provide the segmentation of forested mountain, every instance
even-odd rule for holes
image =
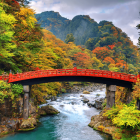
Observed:
[[[35,16],[37,19],[39,24],[41,24],[41,27],[45,28],[50,31],[59,38],[64,41],[65,41],[67,33],[68,34],[72,32],[75,38],[75,43],[78,45],[84,45],[87,40],[92,37],[96,37],[99,30],[98,27],[98,23],[96,22],[87,15],[79,15],[75,17],[71,20],[69,20],[61,16],[58,12],[50,11],[45,11],[47,12],[43,12],[40,14],[35,14]]]
[[[90,38],[92,38],[92,46],[100,46],[102,47],[106,45],[110,45],[115,42],[122,42],[123,44],[123,40],[121,37],[127,38],[129,39],[126,33],[122,32],[122,30],[114,26],[112,22],[106,21],[105,20],[101,21],[98,23],[93,19],[92,19],[87,15],[79,15],[75,16],[72,20],[69,20],[61,16],[58,12],[51,11],[47,11],[39,14],[35,14],[36,19],[37,17],[38,22],[41,26],[41,27],[45,28],[53,33],[56,37],[61,39],[61,40],[65,41],[67,34],[68,34],[72,33],[75,38],[75,44],[78,45],[85,45],[87,40]],[[88,46],[88,49],[93,50],[94,48]]]
[[[103,20],[98,23],[92,19],[87,15],[80,15],[76,16],[71,20],[64,18],[57,12],[51,11],[45,11],[47,12],[43,12],[40,14],[35,14],[36,19],[37,18],[38,22],[41,26],[41,27],[45,28],[49,30],[58,38],[59,38],[67,43],[70,37],[74,36],[75,40],[75,42],[74,43],[92,51],[96,56],[104,65],[103,69],[113,70],[117,71],[121,71],[121,69],[128,69],[129,66],[131,72],[138,71],[139,67],[139,55],[137,50],[137,46],[133,45],[133,44],[129,37],[119,28],[113,25],[113,23],[108,21]],[[119,70],[117,69],[119,66]]]

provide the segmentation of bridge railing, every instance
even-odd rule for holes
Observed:
[[[9,79],[9,75],[0,75],[0,80],[5,80],[5,81]]]
[[[9,82],[14,82],[24,80],[37,78],[60,76],[87,76],[98,77],[109,78],[123,80],[125,81],[136,82],[137,78],[137,76],[129,74],[121,73],[117,72],[113,72],[104,70],[100,70],[86,69],[79,69],[75,68],[77,69],[56,69],[46,70],[42,70],[32,71],[23,73],[19,73],[12,75],[10,72],[9,77]]]

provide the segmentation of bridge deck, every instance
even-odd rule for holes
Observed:
[[[131,85],[136,82],[139,75],[137,76],[129,74],[121,73],[117,72],[113,72],[104,70],[84,69],[78,69],[75,67],[72,69],[58,69],[44,70],[40,70],[27,72],[14,74],[10,73],[9,76],[0,76],[0,80],[4,79],[5,81],[7,78],[9,84],[10,83],[20,83],[24,85],[28,84],[30,85],[44,82],[63,81],[82,81],[97,82],[101,83],[110,84],[110,83],[115,84],[121,86],[121,85],[126,87]]]

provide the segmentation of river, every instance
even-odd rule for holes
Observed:
[[[74,93],[66,93],[59,96],[56,101],[52,101],[48,100],[48,103],[52,105],[57,109],[61,112],[60,113],[56,115],[50,116],[46,116],[39,119],[40,123],[37,128],[32,131],[27,132],[23,132],[12,134],[2,138],[0,138],[0,140],[112,140],[112,138],[111,137],[107,135],[94,130],[88,126],[89,122],[90,122],[91,116],[99,114],[100,110],[98,110],[93,107],[89,107],[81,101],[82,97],[79,95],[83,95],[90,100],[94,100],[96,96],[96,94],[100,94],[101,97],[105,97],[105,89],[101,91],[99,90],[95,91],[90,94],[86,95],[81,93],[82,94]]]

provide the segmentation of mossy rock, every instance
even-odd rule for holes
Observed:
[[[21,132],[24,131],[30,131],[35,129],[35,127],[31,128],[27,128],[25,129],[21,128],[23,129],[19,129],[17,130]]]
[[[48,105],[46,106],[42,106],[40,109],[39,107],[38,114],[42,116],[47,115],[52,115],[60,113],[59,111],[52,106]]]
[[[28,118],[27,120],[23,120],[20,126],[20,129],[30,129],[34,128],[37,124],[37,122],[35,118]]]
[[[90,94],[90,92],[85,90],[84,92],[83,90],[83,94]]]
[[[93,128],[93,130],[97,130],[97,128]]]

